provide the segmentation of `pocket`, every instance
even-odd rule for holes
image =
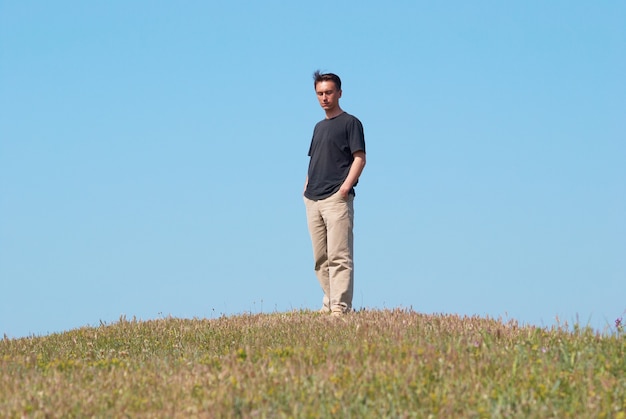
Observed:
[[[334,200],[338,201],[342,201],[344,202],[348,200],[342,196],[340,190],[337,191],[330,197]],[[348,196],[349,198],[349,195]]]
[[[348,193],[347,197],[344,198],[341,194],[342,193],[338,190],[333,196],[334,199],[343,201],[344,202],[348,202],[353,200],[354,198],[354,194],[352,193]]]

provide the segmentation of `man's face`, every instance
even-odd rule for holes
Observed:
[[[331,111],[338,107],[338,103],[341,96],[341,90],[337,90],[335,83],[332,81],[321,81],[316,84],[316,92],[320,105],[326,112]]]

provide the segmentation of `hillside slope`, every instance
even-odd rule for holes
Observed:
[[[153,321],[121,320],[113,324],[82,328],[60,334],[0,341],[0,417],[278,417],[487,417],[573,417],[626,417],[626,338],[621,332],[605,335],[580,327],[543,329],[487,318],[421,314],[411,310],[365,310],[339,318],[306,311],[265,314],[249,314],[208,320],[167,318]]]

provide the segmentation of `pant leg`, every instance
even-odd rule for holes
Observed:
[[[312,242],[314,262],[314,270],[324,294],[322,309],[330,312],[330,286],[329,269],[327,247],[327,235],[326,224],[322,216],[320,209],[320,203],[324,201],[314,201],[304,197],[308,227]]]
[[[320,202],[322,218],[325,222],[326,231],[328,272],[330,291],[329,295],[331,311],[347,312],[352,309],[354,275],[353,256],[353,232],[354,214],[353,203],[354,197],[350,195],[344,199],[339,192]]]

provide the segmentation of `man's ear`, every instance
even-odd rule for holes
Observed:
[[[342,90],[339,90],[338,94],[338,98],[341,98],[342,96]]]

